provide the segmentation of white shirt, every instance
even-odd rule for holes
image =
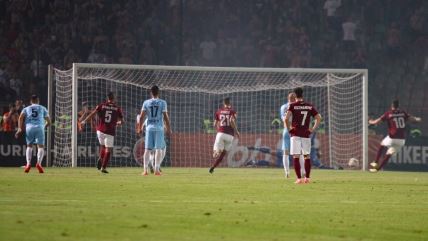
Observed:
[[[355,41],[355,36],[356,24],[352,22],[346,22],[342,24],[343,31],[344,35],[343,36],[343,40],[348,41]]]
[[[334,16],[335,16],[336,9],[341,6],[341,0],[327,0],[325,3],[323,8],[327,10],[327,16],[331,17]]]

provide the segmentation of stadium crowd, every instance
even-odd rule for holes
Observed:
[[[95,0],[0,0],[0,103],[4,108],[3,113],[13,117],[18,109],[10,107],[8,103],[24,98],[31,93],[44,93],[47,87],[47,65],[51,64],[60,69],[70,69],[73,62],[139,64],[228,66],[271,67],[352,68],[369,68],[369,95],[373,96],[382,90],[390,91],[391,98],[370,98],[369,111],[376,113],[389,105],[390,99],[402,93],[404,107],[414,99],[411,111],[416,114],[428,113],[428,100],[423,91],[428,88],[428,1],[418,0],[403,1],[385,0],[360,1],[356,0],[215,0],[129,0],[117,1]],[[46,104],[46,96],[40,100]]]

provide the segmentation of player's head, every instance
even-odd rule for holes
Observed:
[[[152,85],[150,92],[153,98],[154,97],[158,97],[159,95],[159,91],[160,91],[158,86],[154,85],[153,87]]]
[[[32,104],[38,104],[39,103],[39,99],[37,95],[33,94],[31,97],[31,100],[30,100]]]
[[[296,100],[296,94],[294,92],[290,92],[288,95],[288,102],[291,103],[295,102]]]
[[[297,99],[298,98],[303,98],[303,89],[300,87],[296,87],[298,88],[295,88],[293,92],[295,93]]]
[[[230,106],[231,105],[230,98],[229,97],[225,97],[227,98],[223,99],[223,105],[226,106]]]
[[[400,100],[397,99],[393,100],[392,104],[391,105],[391,106],[393,109],[397,109],[399,106],[399,101]]]
[[[107,99],[110,101],[114,101],[115,97],[113,92],[109,92],[107,96]]]
[[[83,101],[82,104],[82,109],[87,110],[88,108],[88,102],[87,101]]]

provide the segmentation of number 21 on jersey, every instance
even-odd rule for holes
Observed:
[[[219,115],[220,119],[220,126],[230,126],[230,124],[231,116],[227,114],[223,114]]]

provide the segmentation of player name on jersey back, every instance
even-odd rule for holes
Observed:
[[[298,110],[312,110],[313,106],[299,106],[297,105],[293,107],[295,108],[293,109]]]

